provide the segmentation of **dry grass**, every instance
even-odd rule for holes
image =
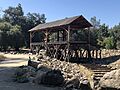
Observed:
[[[0,61],[2,61],[6,59],[7,58],[3,55],[0,55]]]
[[[84,74],[90,83],[90,85],[93,89],[94,83],[93,82],[94,72],[91,70],[82,65],[79,64],[80,70],[82,74]]]

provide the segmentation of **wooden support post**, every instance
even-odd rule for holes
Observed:
[[[92,56],[94,59],[94,50],[92,50]]]
[[[96,60],[98,57],[98,50],[96,50]]]
[[[48,52],[48,43],[47,45],[48,41],[48,30],[46,30],[45,33],[45,47],[47,55],[50,53],[50,49]]]
[[[67,59],[69,63],[70,55],[70,26],[68,26],[68,32],[66,33],[68,33],[67,37],[68,35],[67,39],[68,43],[67,41],[68,52],[68,54],[67,57],[68,55]]]
[[[32,52],[32,32],[30,32],[30,49]]]
[[[46,30],[45,35],[45,41],[47,44],[48,40],[48,30]]]
[[[88,52],[88,59],[91,60],[91,53],[90,49],[91,51],[90,46],[90,28],[88,28],[89,35],[88,36],[88,44],[89,42],[88,47],[89,47]]]
[[[65,35],[66,37],[65,32],[65,31],[63,29],[63,41],[65,41]]]
[[[88,51],[88,57],[90,61],[91,59],[91,53],[89,49]]]
[[[82,50],[80,48],[80,58],[82,58]]]
[[[78,53],[76,49],[75,52],[75,57],[78,57]]]
[[[30,50],[31,48],[32,38],[31,31],[30,34]]]
[[[100,58],[101,60],[101,49],[99,54]]]
[[[59,41],[59,30],[57,33],[57,41]]]
[[[83,50],[81,56],[82,54],[83,59],[84,57],[85,50]]]
[[[86,52],[86,58],[89,58],[89,55],[87,49]]]

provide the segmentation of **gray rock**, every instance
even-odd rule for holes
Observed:
[[[24,76],[18,76],[20,77],[16,77],[16,82],[21,83],[25,83],[29,82],[28,78]]]
[[[46,50],[42,49],[39,51],[39,54],[42,54],[44,56],[42,57],[46,56]]]
[[[36,69],[34,67],[28,66],[23,68],[22,69],[27,72],[23,75],[25,76],[28,77],[32,77],[30,76],[34,77],[36,74]]]
[[[114,70],[105,74],[102,78],[101,77],[100,84],[99,82],[101,88],[109,88],[120,89],[120,69],[116,70]]]
[[[40,59],[43,59],[43,55],[41,54],[40,53],[37,57],[38,62]]]
[[[108,65],[108,67],[110,67],[112,69],[120,69],[120,59],[115,62]]]
[[[62,83],[63,85],[64,79],[62,75],[61,71],[57,70],[50,70],[52,71],[48,71],[44,76],[42,79],[42,84],[56,86],[60,86]]]
[[[42,79],[46,73],[45,71],[39,70],[38,69],[35,79],[32,81],[37,84],[41,84],[42,80]]]
[[[35,77],[28,77],[29,82],[32,83],[34,82]]]
[[[30,66],[20,66],[20,67],[16,69],[13,80],[19,83],[25,83],[29,81],[29,77],[37,75],[36,74],[36,69]]]
[[[51,68],[42,64],[39,64],[37,68],[37,70],[40,70],[46,72],[53,70]]]
[[[28,72],[35,72],[36,70],[34,67],[30,66],[26,66],[21,69],[23,69],[27,71]]]

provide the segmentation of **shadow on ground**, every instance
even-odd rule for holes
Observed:
[[[93,59],[92,62],[96,64],[102,64],[107,65],[111,63],[113,63],[119,60],[120,60],[120,55],[114,55],[116,56],[105,57],[107,58],[97,59],[98,60]]]

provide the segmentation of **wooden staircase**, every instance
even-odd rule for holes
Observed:
[[[104,74],[111,71],[113,69],[108,68],[106,65],[94,64],[84,64],[82,65],[89,69],[93,71],[94,75],[93,82],[94,80],[94,86],[96,89],[98,85],[100,80],[103,76]]]

